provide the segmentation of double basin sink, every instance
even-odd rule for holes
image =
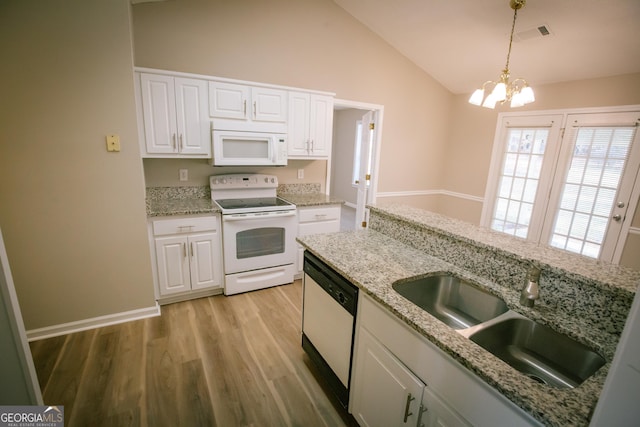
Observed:
[[[452,274],[440,274],[398,281],[392,284],[393,289],[411,302],[443,322],[522,373],[541,383],[558,388],[575,388],[596,372],[605,362],[604,358],[586,346],[546,326],[529,319],[511,310],[502,299]]]

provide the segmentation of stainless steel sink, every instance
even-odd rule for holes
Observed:
[[[399,281],[392,284],[393,289],[407,299],[454,329],[465,329],[492,319],[508,311],[508,307],[503,300],[474,286],[470,283],[451,274],[441,274],[431,276]]]
[[[470,339],[514,368],[537,381],[552,386],[560,388],[574,388],[595,373],[605,362],[603,357],[582,344],[545,326],[525,318],[511,318],[489,326],[470,335]]]

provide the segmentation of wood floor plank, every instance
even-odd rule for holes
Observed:
[[[350,417],[330,399],[323,388],[321,379],[301,347],[301,322],[302,288],[300,280],[292,284],[226,297],[221,295],[162,306],[161,316],[30,343],[46,403],[65,404],[65,416],[69,427],[92,425],[133,426],[350,426]]]
[[[76,397],[81,384],[87,359],[96,331],[92,330],[71,334],[66,336],[65,343],[57,362],[45,388],[42,391],[44,403],[48,405],[64,405],[65,409],[65,417],[68,417],[67,412],[72,413],[76,402]]]
[[[58,360],[66,340],[66,336],[60,336],[36,341],[30,343],[30,347],[41,390],[45,389],[51,375]]]
[[[112,407],[104,397],[110,382],[113,378],[112,363],[117,354],[116,352],[120,329],[110,328],[102,331],[97,330],[87,357],[84,371],[80,379],[80,385],[78,389],[74,408],[68,419],[68,426],[79,426],[94,425],[101,420],[95,420],[95,414],[102,414],[107,415]]]

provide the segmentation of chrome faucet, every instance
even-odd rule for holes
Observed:
[[[520,304],[526,307],[534,307],[535,300],[539,299],[539,280],[541,271],[538,267],[531,266],[527,273],[527,280],[523,289],[522,290],[520,298]]]

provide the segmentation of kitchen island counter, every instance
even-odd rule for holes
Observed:
[[[531,416],[545,425],[555,426],[578,425],[586,426],[600,394],[620,335],[584,325],[578,317],[568,318],[566,314],[556,312],[545,307],[524,309],[518,304],[519,292],[497,284],[460,267],[442,260],[375,230],[358,231],[305,236],[297,239],[301,244],[379,303],[406,324],[435,345]],[[510,366],[404,298],[392,289],[392,285],[395,281],[436,272],[449,272],[471,281],[502,297],[511,309],[526,316],[553,326],[566,324],[568,329],[559,331],[575,337],[580,333],[583,342],[587,343],[602,354],[608,363],[575,389],[557,389],[534,381]]]

